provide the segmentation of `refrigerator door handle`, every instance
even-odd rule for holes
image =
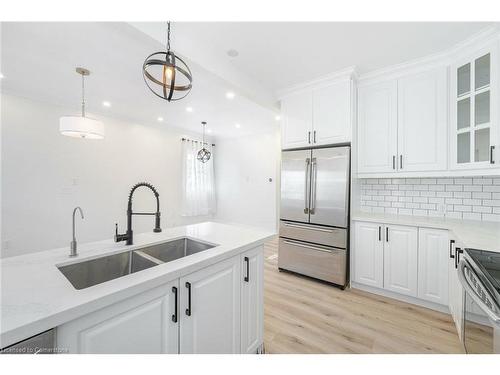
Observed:
[[[311,195],[310,210],[309,210],[311,215],[315,215],[316,199],[316,184],[317,164],[317,160],[316,158],[312,158],[311,167],[311,174],[310,172],[311,178]]]
[[[309,193],[310,179],[309,181],[310,175],[310,158],[306,158],[305,163],[306,163],[305,174],[305,187],[304,208],[304,213],[307,214],[309,213]]]

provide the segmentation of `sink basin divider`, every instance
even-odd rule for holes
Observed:
[[[165,262],[161,260],[147,254],[140,250],[135,250],[136,255],[140,256],[158,265],[162,264],[166,263]]]

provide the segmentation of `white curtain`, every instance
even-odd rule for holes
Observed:
[[[215,182],[214,179],[214,149],[211,144],[206,144],[204,147],[212,153],[209,161],[205,163],[197,160],[197,154],[201,147],[201,142],[197,142],[188,140],[182,140],[182,192],[181,215],[186,216],[214,215],[216,211]]]

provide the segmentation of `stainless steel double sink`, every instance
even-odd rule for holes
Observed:
[[[62,266],[58,266],[59,270],[77,290],[83,289],[137,272],[168,262],[188,256],[215,247],[216,245],[206,243],[190,239],[186,237],[129,251]]]

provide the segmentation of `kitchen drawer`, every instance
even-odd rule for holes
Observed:
[[[280,229],[279,233],[280,237],[283,237],[330,246],[341,248],[346,248],[347,233],[347,229],[327,227],[284,221],[280,221]]]
[[[340,285],[345,285],[346,277],[346,263],[347,255],[345,249],[340,249],[318,245],[314,245],[297,241],[280,238],[279,243],[278,267],[284,269]]]

